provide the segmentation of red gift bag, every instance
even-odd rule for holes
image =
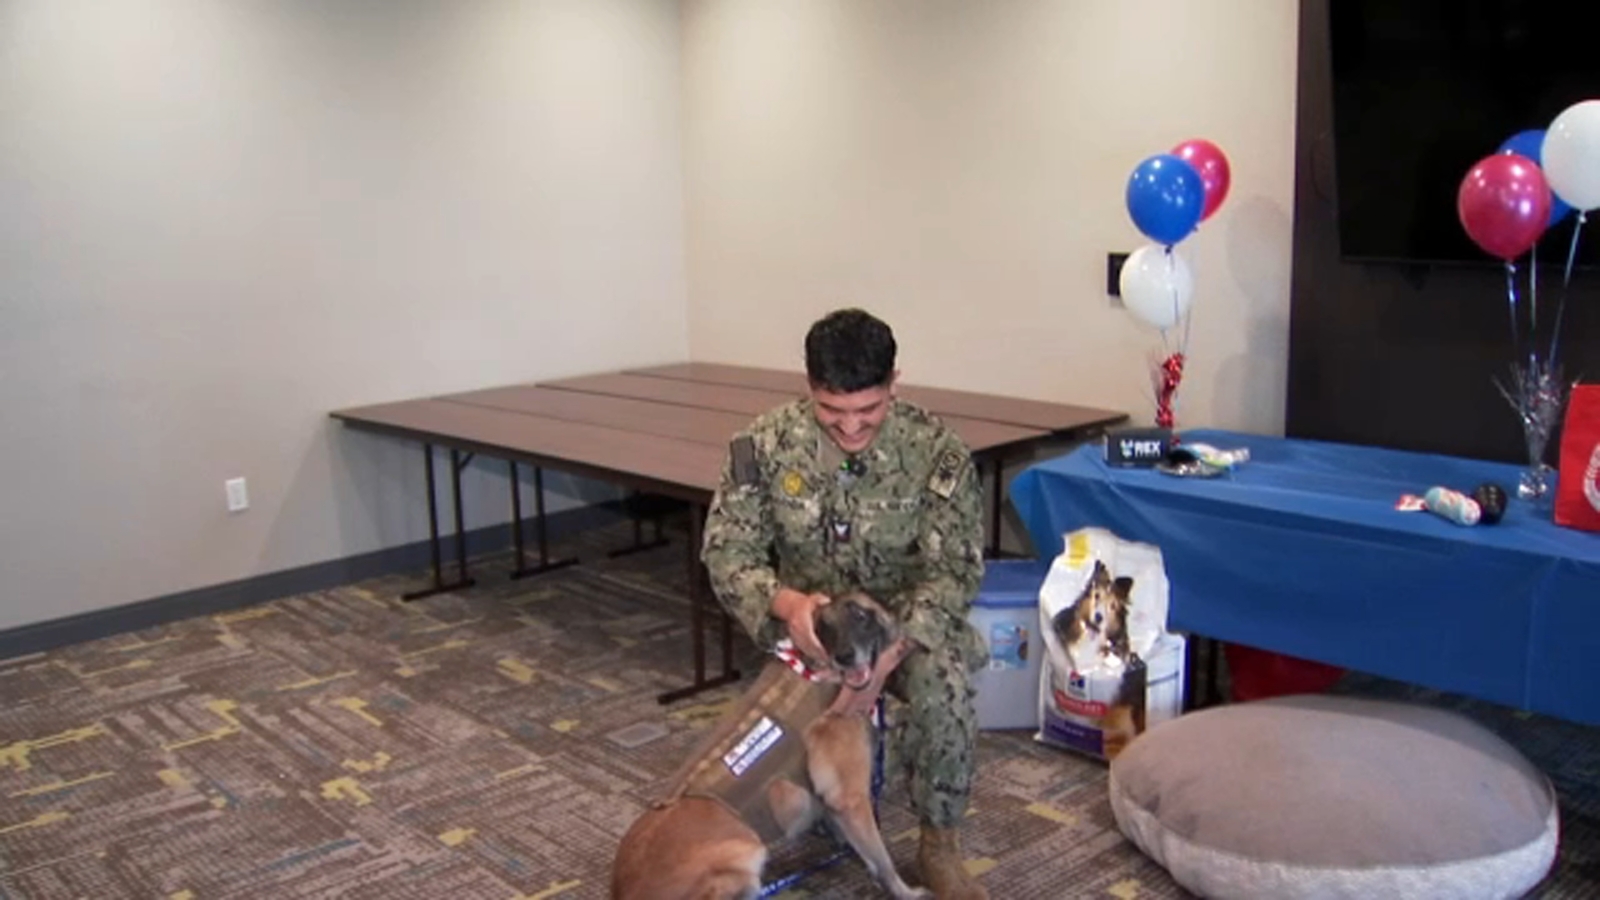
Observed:
[[[1554,520],[1557,525],[1592,531],[1600,531],[1600,384],[1584,384],[1573,387],[1565,416],[1559,459],[1558,487],[1554,507]]]

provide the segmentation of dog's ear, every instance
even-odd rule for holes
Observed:
[[[1052,616],[1051,625],[1058,638],[1064,642],[1069,640],[1068,636],[1075,620],[1078,608],[1081,604],[1081,598],[1079,602],[1070,607],[1065,607],[1059,610]]]
[[[1097,559],[1090,577],[1084,584],[1080,593],[1073,603],[1072,610],[1080,607],[1099,590],[1109,586],[1110,582],[1107,569],[1102,561]]]
[[[885,612],[881,613],[868,609],[862,608],[870,621],[868,626],[873,637],[874,644],[881,649],[888,646],[897,636],[897,622]]]
[[[827,608],[823,608],[814,619],[814,632],[819,643],[827,653],[832,654],[839,639],[838,629],[833,616],[828,614]]]
[[[1120,600],[1126,602],[1131,595],[1131,589],[1133,585],[1133,578],[1126,576],[1116,578],[1112,586],[1113,594]]]

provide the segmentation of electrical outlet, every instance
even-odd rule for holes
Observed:
[[[243,477],[226,480],[225,485],[228,511],[237,512],[247,509],[249,504],[246,481]]]

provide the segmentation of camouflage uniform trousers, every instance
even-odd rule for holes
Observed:
[[[965,813],[973,781],[978,730],[975,703],[976,690],[971,681],[968,655],[962,652],[956,639],[908,655],[891,675],[885,692],[900,702],[885,704],[890,732],[888,762],[891,773],[904,764],[912,806],[923,825],[940,828],[956,828]]]

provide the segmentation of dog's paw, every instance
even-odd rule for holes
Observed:
[[[931,900],[936,896],[930,889],[917,887],[919,888],[910,888],[909,891],[901,895],[897,900]]]

